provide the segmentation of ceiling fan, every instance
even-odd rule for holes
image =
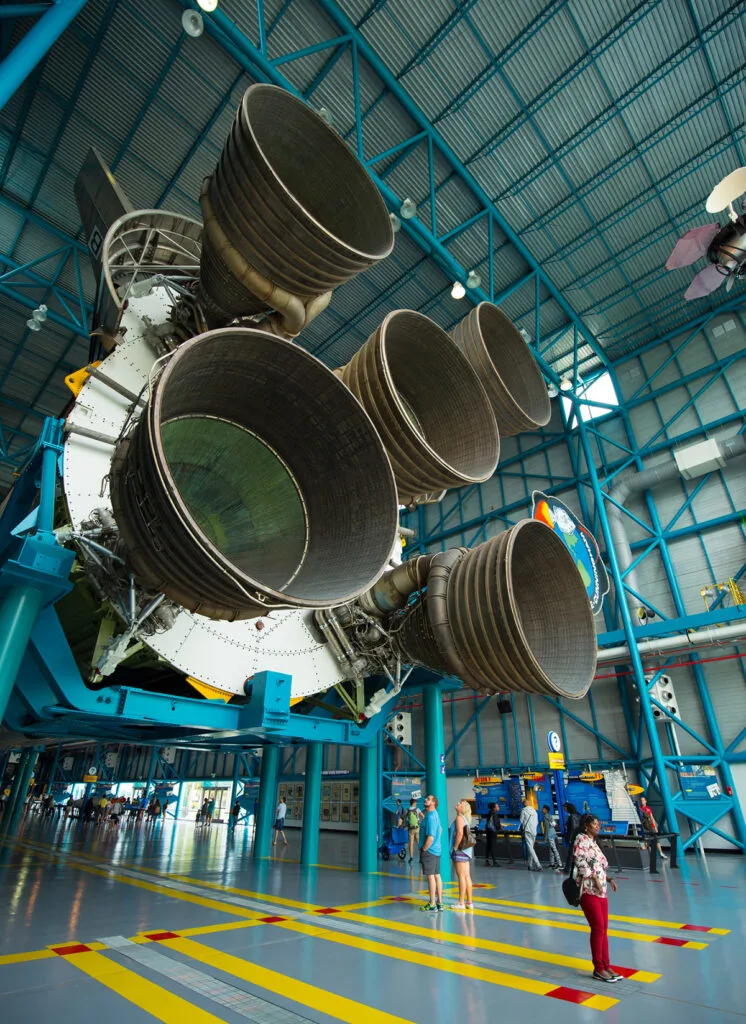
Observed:
[[[746,191],[746,167],[741,167],[723,178],[712,191],[706,203],[706,210],[711,213],[729,210],[727,223],[723,226],[716,222],[694,228],[684,234],[675,245],[665,265],[667,271],[691,265],[703,256],[707,255],[708,265],[696,274],[684,295],[685,301],[702,298],[714,291],[727,279],[726,290],[730,290],[737,279],[746,277],[746,197],[741,202],[741,213],[737,212],[734,204]]]

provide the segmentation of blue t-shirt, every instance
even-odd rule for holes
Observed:
[[[442,852],[441,845],[442,827],[438,813],[435,809],[426,813],[424,821],[424,842],[429,836],[433,836],[433,841],[428,848],[427,852],[437,856]]]

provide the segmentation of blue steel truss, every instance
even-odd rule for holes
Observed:
[[[585,520],[599,541],[614,584],[614,596],[605,606],[607,630],[599,635],[599,646],[628,645],[630,666],[609,666],[609,676],[618,678],[620,706],[627,726],[628,744],[621,746],[599,731],[590,692],[591,721],[585,721],[560,701],[549,701],[557,706],[568,762],[574,764],[564,727],[566,717],[596,738],[598,755],[593,765],[604,766],[622,763],[636,770],[660,795],[668,830],[679,833],[678,815],[694,823],[683,847],[691,847],[708,830],[742,851],[746,842],[746,826],[731,767],[746,760],[746,728],[728,745],[724,741],[706,678],[707,655],[692,652],[686,664],[692,671],[705,729],[695,728],[652,697],[649,690],[674,659],[670,659],[652,675],[645,672],[636,647],[640,640],[745,620],[746,606],[722,607],[722,599],[702,613],[687,612],[668,546],[674,541],[689,536],[698,538],[705,560],[715,578],[705,545],[708,532],[735,523],[746,542],[746,513],[735,505],[724,480],[722,486],[730,507],[725,513],[704,521],[695,518],[692,505],[711,475],[699,479],[667,522],[660,521],[652,494],[645,494],[648,523],[614,502],[613,484],[624,470],[642,468],[644,456],[671,451],[688,439],[695,440],[726,424],[744,423],[744,415],[725,377],[727,370],[746,356],[746,349],[718,359],[703,329],[713,317],[711,312],[675,334],[677,342],[655,372],[620,406],[603,407],[604,417],[585,423],[579,411],[583,405],[600,406],[586,398],[584,384],[569,393],[574,412],[563,418],[563,433],[548,431],[518,439],[519,453],[501,462],[495,481],[510,476],[524,481],[524,497],[485,511],[481,487],[465,488],[447,495],[435,513],[420,508],[407,519],[418,534],[408,547],[412,554],[451,544],[473,546],[528,513],[536,476],[558,496],[578,499]],[[608,504],[615,505],[647,534],[630,545],[635,557],[633,569],[655,552],[661,559],[675,614],[657,611],[656,621],[642,625],[632,622],[625,591],[650,608],[654,604],[631,589],[618,563],[608,523]],[[459,695],[451,700],[473,701],[473,712],[458,732],[452,703],[452,739],[448,752],[455,770],[472,770],[482,773],[505,766],[492,764],[482,748],[478,722],[485,712],[494,717],[493,701]],[[668,430],[716,382],[724,381],[736,411],[670,438]],[[643,444],[637,443],[629,412],[644,403],[652,403],[683,386],[690,396],[672,415],[660,417],[662,426]],[[698,803],[683,796],[676,769],[685,765],[704,765],[717,769],[725,791],[717,800]],[[531,730],[531,751],[522,751],[514,715],[512,731],[507,716],[502,717],[504,749],[513,769],[542,767],[531,708],[532,700],[548,698],[529,697],[527,704]],[[695,338],[706,339],[712,361],[687,374],[682,373],[678,359]],[[477,735],[478,765],[465,764],[459,759],[458,742],[473,729]],[[701,754],[678,755],[671,737],[671,725],[682,730],[701,747]],[[552,452],[567,450],[573,474],[559,477],[552,473]],[[664,750],[661,728],[651,715],[654,706],[666,717],[669,752]],[[639,720],[635,726],[626,679],[633,681],[639,701]],[[658,384],[658,378],[673,364],[680,372],[673,384]],[[481,512],[464,519],[463,507],[478,494]],[[528,459],[534,464],[540,455],[546,467],[530,473],[523,467]],[[744,657],[736,653],[730,657],[746,682]],[[730,814],[735,832],[725,831],[720,820]],[[418,761],[415,751],[407,751],[410,766]],[[731,574],[739,579],[746,571],[745,564]],[[685,512],[693,520],[684,526],[678,524]],[[730,306],[735,311],[743,305],[742,297]],[[624,427],[611,433],[610,422]],[[401,707],[412,706],[406,698]]]

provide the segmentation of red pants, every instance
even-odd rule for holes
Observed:
[[[608,899],[584,892],[581,900],[581,906],[591,930],[590,941],[592,960],[595,971],[610,970],[608,939]]]

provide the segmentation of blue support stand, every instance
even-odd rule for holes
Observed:
[[[378,811],[377,804],[378,782],[378,747],[376,741],[360,749],[359,818],[359,837],[358,868],[361,874],[371,874],[377,870],[377,827]]]
[[[448,806],[445,766],[445,747],[441,684],[437,681],[423,684],[426,788],[428,793],[434,795],[438,801],[438,812],[443,830],[442,837],[441,876],[445,883],[451,879],[450,852],[448,848]]]
[[[15,829],[23,814],[29,784],[33,775],[38,757],[38,751],[33,750],[26,753],[19,767],[19,771],[14,782],[4,825],[6,831],[11,831]]]
[[[301,865],[310,866],[318,863],[319,837],[321,802],[322,770],[324,748],[322,743],[312,743],[307,745],[306,752],[305,782],[301,852]]]
[[[264,747],[260,777],[259,802],[253,850],[253,858],[258,859],[269,856],[271,834],[274,821],[275,803],[280,749],[278,745],[273,744]]]

